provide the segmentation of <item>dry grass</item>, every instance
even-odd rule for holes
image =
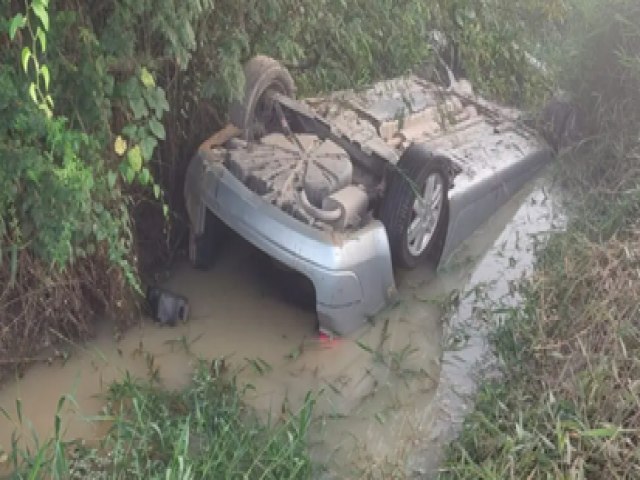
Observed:
[[[0,379],[13,369],[20,371],[30,363],[41,359],[36,352],[58,343],[61,338],[82,339],[91,334],[93,321],[97,314],[108,313],[118,319],[126,319],[125,313],[130,305],[128,289],[121,275],[116,268],[110,267],[106,258],[97,254],[90,260],[78,261],[71,267],[61,271],[49,268],[25,250],[16,259],[15,277],[12,282],[10,265],[5,264],[0,270],[0,356]]]
[[[500,361],[503,378],[481,386],[475,411],[467,418],[464,431],[450,449],[443,478],[466,479],[640,479],[640,141],[637,134],[640,127],[640,73],[637,52],[640,47],[640,8],[634,0],[583,1],[579,2],[573,20],[571,54],[561,57],[570,88],[595,136],[560,161],[560,180],[565,190],[570,221],[567,231],[554,235],[540,253],[536,272],[521,289],[522,305],[507,312],[491,340]]]
[[[573,405],[582,424],[566,441],[573,449],[573,453],[567,448],[566,464],[595,478],[640,478],[640,319],[637,314],[640,307],[640,226],[635,226],[601,244],[596,243],[576,234],[565,238],[560,247],[560,256],[551,258],[552,264],[540,272],[533,285],[538,301],[538,332],[531,348],[533,367],[543,391]]]
[[[603,207],[602,213],[609,209],[611,215],[595,215],[587,220],[584,211],[567,232],[555,235],[541,254],[537,272],[522,289],[525,304],[508,312],[501,327],[491,338],[501,361],[504,378],[481,387],[475,412],[468,417],[465,429],[459,440],[452,445],[443,478],[508,478],[625,479],[640,478],[640,223],[629,212],[637,210],[640,202],[632,202],[627,193],[620,192]],[[626,212],[617,230],[609,235],[603,233],[610,225],[610,216],[617,217],[622,207]]]

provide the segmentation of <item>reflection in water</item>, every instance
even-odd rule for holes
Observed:
[[[442,361],[442,302],[452,291],[483,283],[490,284],[488,291],[501,295],[508,291],[508,282],[532,261],[530,234],[550,229],[552,208],[540,185],[531,194],[521,193],[469,241],[452,265],[436,276],[428,266],[399,274],[399,301],[376,318],[375,322],[353,335],[333,342],[321,342],[315,335],[315,314],[284,300],[263,257],[243,242],[232,242],[210,273],[196,272],[184,264],[174,272],[165,287],[190,298],[191,321],[176,328],[160,328],[146,321],[116,342],[106,321],[100,326],[94,341],[76,349],[65,365],[34,366],[22,380],[4,386],[0,393],[0,407],[15,413],[15,400],[21,398],[24,415],[40,435],[51,435],[56,404],[61,395],[71,393],[75,401],[63,414],[67,438],[99,439],[101,426],[87,418],[99,414],[106,387],[127,371],[141,378],[155,372],[164,386],[171,389],[180,388],[188,382],[196,358],[224,358],[238,369],[238,382],[253,385],[246,400],[266,417],[280,412],[284,403],[295,411],[310,390],[319,395],[311,438],[312,456],[326,467],[318,475],[325,478],[356,478],[404,474],[407,457],[414,472],[428,472],[435,464],[439,445],[450,438],[449,425],[459,422],[462,404],[451,392],[472,392],[472,368],[486,350],[482,337],[476,334],[458,354],[460,362],[448,351]],[[447,330],[454,332],[464,320],[474,320],[471,302],[463,301]],[[0,447],[8,447],[13,426],[0,416]]]

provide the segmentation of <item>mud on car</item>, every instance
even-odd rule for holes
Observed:
[[[296,88],[290,73],[276,60],[259,55],[246,64],[244,97],[231,105],[229,125],[204,142],[189,164],[185,185],[185,196],[190,225],[189,257],[196,268],[208,268],[214,259],[224,229],[230,228],[281,264],[307,277],[313,283],[320,329],[329,333],[349,334],[387,305],[395,295],[393,268],[414,268],[426,260],[438,264],[551,159],[553,152],[535,131],[525,125],[520,111],[500,106],[476,96],[468,82],[454,80],[445,88],[413,75],[381,82],[365,90],[336,92],[320,98],[296,100]]]

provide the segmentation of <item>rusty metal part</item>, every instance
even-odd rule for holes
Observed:
[[[229,122],[223,129],[218,131],[206,140],[199,146],[198,151],[202,151],[211,150],[215,148],[221,147],[230,140],[239,136],[243,131]]]

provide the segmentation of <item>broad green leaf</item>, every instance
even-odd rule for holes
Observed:
[[[153,118],[149,120],[149,126],[151,130],[151,131],[158,139],[163,140],[165,139],[165,130],[163,125],[157,120]]]
[[[111,171],[109,171],[107,175],[107,180],[109,189],[113,189],[115,186],[116,180],[116,176],[115,172]]]
[[[136,98],[130,99],[130,105],[135,119],[138,120],[147,116],[149,112],[144,100],[141,96]]]
[[[114,145],[114,149],[115,153],[119,156],[123,156],[125,153],[127,149],[127,143],[125,139],[119,135],[118,135],[115,140]]]
[[[9,36],[12,42],[18,30],[23,28],[26,24],[26,18],[19,12],[11,21],[9,28]]]
[[[35,83],[31,83],[29,87],[29,94],[34,103],[38,104],[36,89],[36,87]]]
[[[169,110],[169,104],[168,104],[164,90],[158,87],[157,88],[146,90],[144,93],[145,98],[150,109],[154,109],[155,116],[159,121],[162,117],[164,112]]]
[[[42,2],[36,2],[31,5],[32,10],[36,16],[40,21],[45,31],[49,31],[49,16],[45,6],[44,6]]]
[[[150,160],[156,147],[158,142],[155,137],[151,136],[146,136],[141,143],[141,147],[143,159],[146,161]]]
[[[160,186],[158,184],[154,184],[153,189],[155,198],[158,199],[160,198],[161,190]]]
[[[144,169],[143,167],[139,174],[139,180],[141,184],[145,186],[149,184],[151,176],[149,170],[145,167]]]
[[[163,204],[163,213],[165,218],[168,218],[169,214],[169,209],[167,205],[165,204]]]
[[[23,69],[27,74],[28,70],[28,63],[32,55],[31,50],[27,47],[25,46],[22,50],[22,54],[21,56]]]
[[[151,73],[144,67],[143,66],[141,70],[140,77],[141,81],[146,88],[151,88],[155,87],[155,82],[153,77]]]
[[[136,140],[138,137],[138,128],[136,125],[132,124],[128,124],[123,128],[122,133],[131,140]]]
[[[135,173],[128,163],[124,162],[120,164],[120,170],[123,177],[128,184],[132,183],[135,177]]]
[[[48,118],[52,118],[53,114],[52,110],[49,107],[46,103],[39,103],[38,106],[39,109],[44,112],[47,117]]]
[[[127,154],[127,159],[129,164],[131,168],[135,172],[139,172],[142,166],[142,156],[140,146],[136,145],[135,147],[131,148]]]
[[[165,91],[163,89],[159,88],[157,90],[157,103],[155,106],[155,108],[163,111],[166,112],[170,110],[170,107],[166,97]]]
[[[39,27],[38,27],[36,31],[36,37],[40,43],[41,49],[43,53],[46,52],[46,44],[47,46],[46,39],[46,35],[44,31],[44,30]]]
[[[49,91],[50,75],[49,70],[47,66],[48,65],[43,65],[40,70],[40,74],[42,77],[44,81],[45,86],[45,90]]]

